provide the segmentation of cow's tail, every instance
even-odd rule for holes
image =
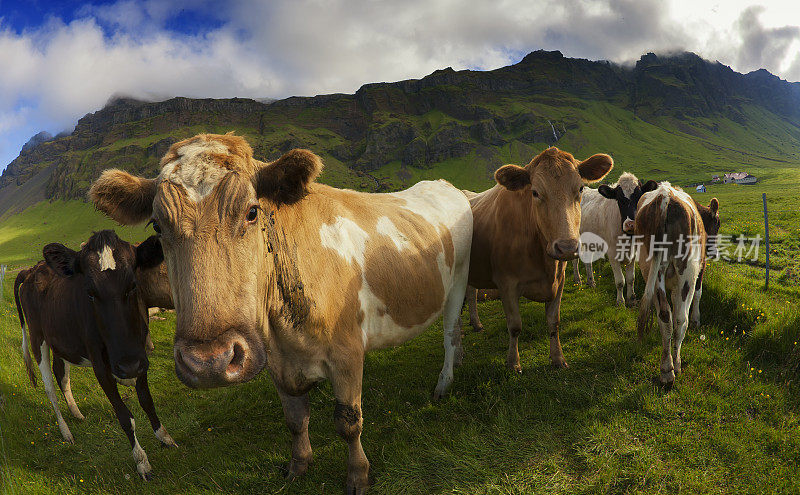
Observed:
[[[660,250],[653,254],[653,259],[650,265],[645,289],[640,302],[639,308],[639,312],[637,320],[637,334],[640,341],[642,340],[647,329],[649,328],[652,321],[652,304],[659,273],[660,266],[663,260],[663,254]]]
[[[29,341],[24,314],[19,295],[19,290],[23,283],[23,282],[27,275],[28,270],[21,270],[15,279],[14,288],[14,296],[22,331],[22,343],[21,347],[25,364],[29,379],[34,387],[36,386],[36,380],[31,357]]]

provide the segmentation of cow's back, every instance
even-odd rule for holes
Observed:
[[[397,344],[424,330],[440,315],[447,295],[452,287],[457,266],[468,263],[472,236],[472,212],[464,194],[445,181],[423,181],[406,190],[395,193],[372,194],[334,188],[313,183],[310,194],[294,209],[276,212],[276,226],[288,235],[290,231],[296,248],[288,258],[296,257],[297,275],[310,308],[308,331],[332,334],[334,328],[347,332],[356,329],[356,334],[337,338],[358,338],[367,350]]]

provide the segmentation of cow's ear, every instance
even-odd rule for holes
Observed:
[[[531,184],[530,174],[528,170],[517,165],[510,164],[500,167],[495,173],[495,181],[510,191],[515,191],[520,190]]]
[[[642,187],[641,185],[642,193],[645,193],[656,190],[658,188],[658,184],[656,181],[652,180],[648,180]]]
[[[267,199],[279,206],[284,204],[291,205],[301,200],[308,192],[308,185],[315,180],[320,173],[323,167],[320,157],[308,150],[300,149],[294,149],[285,154],[277,160],[262,167],[256,173],[254,186],[258,197]]]
[[[152,268],[162,263],[164,259],[162,247],[158,236],[151,236],[136,247],[136,267],[144,269]]]
[[[603,154],[595,154],[578,164],[578,170],[580,175],[585,182],[595,182],[600,180],[606,176],[611,170],[613,167],[613,160],[609,155]]]
[[[99,178],[93,183],[89,191],[89,197],[96,208],[121,224],[128,225],[140,223],[151,217],[153,202],[156,192],[157,180],[138,177],[117,169],[110,169],[103,172]]]
[[[710,203],[709,206],[710,209],[713,214],[717,214],[717,213],[719,209],[719,202],[717,198],[712,198]]]
[[[78,253],[70,249],[59,243],[53,243],[46,245],[43,249],[43,254],[45,261],[49,267],[59,275],[66,277],[70,277],[80,272],[80,264],[78,260]]]
[[[608,199],[616,200],[617,198],[616,194],[618,187],[612,188],[610,186],[603,184],[598,187],[598,191],[600,195]]]

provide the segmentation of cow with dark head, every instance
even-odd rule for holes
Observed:
[[[644,183],[632,174],[625,171],[620,177],[617,182],[611,185],[601,185],[596,189],[584,189],[581,201],[581,234],[591,233],[602,239],[608,249],[607,255],[611,265],[617,291],[616,305],[623,306],[627,303],[630,307],[635,304],[634,282],[635,274],[635,255],[631,240],[638,201],[644,193],[654,190],[657,186],[656,182],[651,180]],[[591,287],[595,286],[591,262],[584,262],[587,276],[587,284]],[[573,275],[575,283],[581,283],[577,259],[573,263]],[[622,265],[626,265],[624,275]],[[623,293],[627,285],[627,294]]]
[[[23,332],[22,352],[31,382],[36,385],[31,352],[39,368],[47,395],[54,409],[60,430],[67,443],[75,441],[59,410],[53,382],[53,374],[66,399],[69,410],[77,419],[84,419],[72,395],[69,373],[70,366],[91,366],[98,381],[106,394],[131,445],[139,474],[148,480],[152,472],[147,457],[136,438],[134,418],[118,394],[117,383],[135,387],[139,400],[149,419],[157,438],[166,446],[176,446],[156,415],[147,380],[148,360],[145,349],[148,332],[146,309],[139,294],[135,274],[136,269],[157,266],[163,259],[160,245],[154,236],[136,247],[118,238],[112,230],[96,232],[77,252],[57,243],[49,244],[43,249],[44,261],[17,274],[14,290],[18,313]],[[51,375],[50,351],[53,355]]]

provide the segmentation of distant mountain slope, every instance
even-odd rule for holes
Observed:
[[[354,95],[338,94],[264,102],[238,98],[222,100],[175,98],[155,104],[122,98],[79,120],[72,135],[51,138],[42,134],[26,146],[0,177],[0,215],[31,202],[31,198],[66,199],[82,198],[93,179],[105,168],[117,167],[148,176],[156,174],[159,159],[174,141],[201,132],[234,132],[247,136],[258,158],[271,159],[294,147],[307,147],[322,155],[327,167],[321,180],[335,185],[372,190],[397,189],[422,178],[444,177],[463,187],[478,189],[489,185],[494,168],[506,162],[524,163],[545,146],[555,144],[581,157],[597,152],[611,152],[618,164],[617,173],[625,168],[653,178],[692,182],[707,179],[709,174],[743,168],[764,178],[782,179],[781,170],[800,162],[800,84],[783,81],[763,70],[742,74],[689,53],[668,57],[647,54],[633,67],[563,57],[560,52],[536,51],[514,65],[491,71],[438,70],[423,79],[364,85]]]

